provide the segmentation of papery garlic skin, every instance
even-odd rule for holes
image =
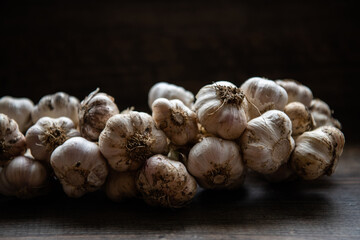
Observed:
[[[279,110],[283,111],[285,106],[288,101],[288,97],[287,93],[285,89],[274,82],[274,81],[263,78],[258,77],[254,77],[245,81],[240,87],[243,91],[246,97],[249,102],[248,106],[249,108],[248,113],[251,119],[257,117],[265,112],[269,110]]]
[[[248,118],[246,111],[247,111],[247,101],[244,94],[240,88],[238,88],[232,83],[225,81],[220,81],[213,84],[202,87],[197,94],[194,106],[199,121],[206,131],[226,139],[235,139],[239,137],[245,129],[247,124]]]
[[[313,100],[313,96],[312,92],[309,87],[308,87],[304,85],[299,82],[292,79],[286,79],[282,80],[276,80],[275,82],[286,90],[288,97],[288,103],[295,102],[300,102],[306,106],[306,107],[310,107],[311,101]]]
[[[309,109],[303,104],[299,102],[291,102],[285,106],[284,112],[287,114],[290,119],[292,123],[292,135],[296,136],[301,134],[306,131],[312,130],[315,126],[315,122],[311,113]]]
[[[164,156],[159,154],[157,154],[147,159],[144,165],[139,171],[136,181],[136,185],[144,200],[150,205],[175,208],[182,207],[190,202],[195,196],[197,188],[197,184],[195,180],[187,171],[185,166],[180,162],[171,160]]]
[[[310,110],[314,119],[316,128],[323,126],[332,126],[337,128],[340,129],[342,128],[341,123],[336,119],[332,117],[332,111],[327,103],[319,99],[315,99],[311,102],[310,109]]]
[[[7,115],[0,113],[0,166],[16,156],[23,155],[26,151],[26,140],[24,136],[20,131],[16,122],[12,119],[10,119]]]
[[[168,150],[168,145],[167,138],[164,132],[156,128],[154,121],[149,114],[141,112],[132,111],[127,114],[119,114],[115,115],[108,120],[106,125],[99,138],[99,146],[102,153],[105,157],[112,168],[117,171],[130,171],[140,168],[147,158],[157,153],[166,153]]]
[[[195,113],[183,104],[180,100],[174,99],[175,100],[170,100],[163,98],[159,98],[155,100],[152,106],[152,116],[155,122],[157,128],[163,130],[167,137],[176,145],[184,145],[195,141],[199,132],[197,122],[197,118]]]
[[[172,84],[165,82],[159,82],[154,85],[151,88],[148,95],[148,104],[151,109],[152,105],[155,100],[159,98],[165,98],[170,100],[175,99],[177,99],[183,102],[187,107],[191,108],[193,104],[194,100],[194,96],[191,92],[186,90],[182,87]]]
[[[297,175],[306,180],[314,180],[325,174],[330,175],[334,172],[340,156],[341,156],[345,142],[344,134],[337,128],[330,126],[323,126],[312,131],[306,132],[299,136],[296,140],[296,146],[290,160],[291,167],[295,171]]]
[[[212,137],[206,137],[200,142],[193,146],[189,154],[186,166],[191,175],[195,177],[201,187],[208,189],[232,189],[240,187],[244,181],[245,173],[245,167],[240,154],[240,150],[236,143],[232,141],[224,140],[220,138]]]
[[[19,127],[20,131],[24,133],[32,124],[31,112],[33,111],[34,105],[32,101],[30,99],[26,98],[16,98],[9,96],[5,96],[0,99],[0,113],[2,113],[6,115],[10,118],[15,120],[17,123]]]
[[[102,155],[97,144],[89,141],[81,137],[72,137],[63,144],[54,150],[51,156],[50,162],[56,176],[60,181],[63,187],[63,189],[66,195],[73,198],[78,198],[89,192],[97,191],[105,182],[108,173],[108,169],[106,161]]]
[[[80,133],[76,129],[74,124],[72,120],[66,117],[54,118],[46,117],[42,117],[30,128],[28,130],[26,134],[27,145],[35,159],[50,162],[50,157],[55,148],[61,145],[68,139],[72,137],[80,136]]]
[[[33,123],[35,123],[41,118],[47,116],[47,117],[56,118],[64,116],[70,118],[74,122],[75,126],[78,126],[78,109],[80,104],[78,99],[63,92],[57,92],[57,93],[49,95],[42,97],[39,102],[34,108],[31,115]]]
[[[117,106],[114,101],[113,97],[105,93],[99,92],[99,89],[97,89],[91,93],[81,102],[79,112],[79,124],[81,135],[85,138],[91,141],[97,141],[99,136],[101,132],[104,128],[108,119],[114,115],[119,114],[119,110]]]
[[[136,187],[135,181],[137,176],[137,171],[123,172],[112,171],[114,170],[110,171],[108,177],[106,181],[105,190],[107,197],[113,201],[118,202],[128,199],[130,199],[138,197],[140,193],[138,191]]]
[[[7,196],[15,196],[19,198],[30,198],[38,196],[47,193],[50,184],[49,171],[44,165],[37,161],[31,158],[23,156],[18,156],[11,161],[1,170],[0,175],[0,193]]]
[[[291,121],[285,113],[277,110],[271,110],[266,112],[259,117],[255,118],[248,122],[248,126],[239,140],[239,144],[242,150],[244,162],[246,166],[255,171],[264,174],[270,174],[278,170],[281,165],[287,162],[295,146],[293,138],[291,137],[292,129]]]

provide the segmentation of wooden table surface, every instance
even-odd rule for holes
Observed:
[[[121,203],[114,203],[107,199],[102,192],[91,194],[79,199],[70,199],[59,193],[37,199],[27,201],[0,197],[0,239],[116,239],[120,238],[131,239],[271,239],[360,239],[360,148],[356,146],[346,146],[337,170],[332,177],[324,177],[318,180],[310,182],[295,182],[283,184],[270,184],[251,176],[247,178],[243,189],[233,192],[206,191],[200,190],[195,199],[190,205],[182,209],[164,209],[148,207],[139,200]]]

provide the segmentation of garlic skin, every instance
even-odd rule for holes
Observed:
[[[107,160],[109,164],[114,170],[122,172],[123,171],[129,171],[139,169],[147,158],[157,153],[166,153],[168,150],[167,138],[164,132],[156,128],[154,121],[149,114],[141,112],[132,111],[127,114],[119,114],[115,115],[108,120],[104,129],[101,133],[99,139],[99,144],[100,150]]]
[[[137,175],[137,171],[123,172],[117,172],[112,170],[111,172],[110,170],[108,177],[106,181],[105,190],[107,197],[113,201],[118,202],[120,202],[127,199],[130,199],[138,197],[139,193],[136,187],[135,180]]]
[[[113,97],[105,93],[99,92],[99,88],[92,92],[81,102],[79,110],[79,124],[81,135],[85,138],[91,141],[97,141],[99,136],[101,132],[104,128],[108,119],[114,115],[119,114],[119,110],[114,101]]]
[[[51,95],[47,95],[41,98],[38,104],[34,108],[31,115],[33,123],[35,123],[41,118],[46,116],[49,117],[56,118],[64,116],[70,118],[74,122],[75,126],[78,126],[78,115],[79,101],[78,99],[63,92],[58,92]]]
[[[288,104],[285,107],[284,111],[290,119],[292,123],[292,135],[296,136],[301,134],[305,132],[306,131],[312,130],[315,126],[315,122],[311,113],[309,109],[303,104],[299,102],[292,102]]]
[[[306,132],[299,136],[296,140],[296,146],[290,160],[290,164],[293,171],[295,171],[297,175],[306,180],[314,180],[325,174],[330,175],[334,172],[344,147],[345,141],[343,133],[337,128],[330,126],[323,126],[312,131]]]
[[[163,130],[167,137],[176,145],[184,145],[195,141],[199,132],[198,130],[196,114],[182,103],[181,101],[176,99],[170,100],[163,98],[159,98],[154,101],[152,108],[152,116],[155,122],[157,128]]]
[[[195,180],[187,171],[185,166],[180,162],[171,160],[164,156],[159,154],[157,154],[147,159],[143,167],[139,171],[136,183],[137,188],[142,195],[145,202],[150,205],[175,208],[179,208],[189,203],[195,196],[197,188],[197,184]]]
[[[17,123],[19,127],[20,131],[24,133],[32,124],[31,112],[33,111],[34,105],[32,101],[30,99],[26,98],[16,98],[9,96],[5,96],[0,99],[0,113],[2,113],[6,115],[10,118],[15,120]]]
[[[291,137],[292,129],[291,121],[285,113],[278,110],[271,110],[266,112],[259,117],[255,118],[248,122],[248,126],[239,140],[239,144],[242,150],[244,162],[246,166],[255,171],[264,174],[270,174],[275,172],[283,164],[287,162],[295,145],[293,138]]]
[[[190,174],[194,176],[201,187],[208,189],[232,189],[240,187],[244,181],[245,173],[245,167],[240,154],[240,150],[236,143],[232,141],[224,140],[220,138],[212,137],[206,137],[200,142],[193,146],[189,154],[186,166]]]
[[[26,151],[26,140],[24,136],[20,131],[17,124],[14,120],[9,118],[7,115],[0,113],[0,166],[16,156],[23,155]]]
[[[319,99],[315,99],[311,102],[310,109],[315,122],[315,125],[317,128],[323,126],[332,126],[337,128],[340,129],[342,128],[341,123],[336,119],[332,117],[332,111],[327,103]]]
[[[39,162],[31,158],[23,156],[17,156],[11,161],[1,170],[0,175],[0,193],[6,196],[15,196],[19,198],[30,198],[45,194],[47,191],[50,184],[49,171],[46,167]]]
[[[288,103],[295,102],[300,102],[306,106],[306,107],[310,107],[311,101],[313,100],[313,96],[312,92],[309,87],[306,86],[295,80],[291,79],[285,79],[283,80],[276,80],[275,82],[286,90],[288,97]]]
[[[285,89],[274,82],[274,81],[263,78],[258,77],[254,77],[245,81],[240,87],[244,92],[248,101],[251,102],[248,104],[249,108],[248,113],[251,119],[259,116],[260,111],[260,115],[269,110],[279,110],[283,111],[285,106],[288,101],[288,95]]]
[[[97,191],[105,182],[108,173],[108,169],[106,161],[99,150],[99,148],[96,143],[91,142],[81,137],[72,137],[63,144],[54,150],[51,156],[50,162],[56,176],[60,181],[63,187],[63,189],[66,195],[73,198],[78,198],[89,192]]]
[[[196,101],[194,105],[194,110],[196,111],[199,122],[204,127],[207,132],[221,137],[222,138],[231,140],[240,137],[246,127],[248,119],[247,112],[247,101],[243,92],[240,88],[238,88],[232,83],[224,81],[220,81],[213,84],[202,87],[196,95]]]
[[[165,82],[159,82],[154,85],[151,88],[148,95],[148,104],[151,109],[152,105],[155,100],[159,98],[165,98],[170,100],[175,99],[177,99],[183,102],[187,107],[191,108],[193,104],[194,100],[194,96],[191,92],[186,90],[182,87],[172,84]]]
[[[27,145],[35,159],[48,162],[50,161],[50,157],[54,149],[61,145],[68,139],[72,137],[80,136],[80,134],[75,128],[75,126],[72,120],[66,117],[55,118],[45,117],[41,117],[36,123],[36,124],[29,128],[26,134]]]

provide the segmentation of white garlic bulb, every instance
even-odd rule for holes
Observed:
[[[244,163],[251,169],[262,174],[270,174],[278,170],[280,166],[288,161],[289,157],[295,146],[293,138],[291,137],[292,129],[291,121],[285,113],[277,110],[271,110],[266,112],[259,117],[255,118],[248,122],[248,126],[239,140],[239,144],[242,150]]]
[[[32,101],[30,99],[26,98],[14,98],[9,96],[5,96],[0,99],[0,113],[2,113],[6,115],[10,118],[15,120],[17,123],[19,127],[20,131],[24,133],[32,124],[31,112],[33,111],[34,105]]]
[[[79,111],[79,124],[81,135],[85,138],[91,141],[97,141],[99,136],[101,132],[104,128],[108,119],[114,115],[119,114],[119,110],[114,101],[114,98],[107,94],[99,92],[99,88],[93,92],[88,95],[81,103]]]
[[[232,83],[224,81],[220,81],[213,84],[202,87],[196,96],[196,100],[194,107],[199,121],[206,131],[226,139],[235,139],[239,137],[246,127],[248,119],[246,112],[247,110],[247,101],[244,94],[240,88],[238,88]]]
[[[81,137],[72,137],[63,144],[54,150],[51,156],[50,162],[56,176],[60,181],[63,187],[64,192],[70,197],[77,198],[82,196],[86,193],[98,190],[105,182],[108,173],[108,169],[106,161],[102,155],[96,143],[87,140]]]
[[[102,153],[105,157],[112,168],[117,171],[127,171],[139,169],[147,158],[157,153],[167,153],[168,147],[167,138],[163,131],[157,129],[153,120],[149,114],[141,112],[132,111],[127,114],[119,114],[115,115],[108,120],[106,125],[99,138],[99,146]]]
[[[315,126],[315,122],[311,113],[309,109],[303,104],[299,102],[291,102],[285,106],[284,112],[287,114],[290,119],[292,123],[292,135],[299,135],[306,131],[312,130]]]
[[[139,172],[136,181],[136,185],[143,198],[148,204],[158,206],[177,208],[181,207],[189,203],[195,196],[197,188],[197,184],[195,180],[187,171],[185,166],[180,162],[171,160],[162,155],[158,154],[153,156],[146,160],[146,162]]]
[[[325,115],[329,117],[331,116],[332,112],[328,104],[320,99],[317,98],[312,100],[310,106],[310,110],[313,112],[317,112]]]
[[[249,102],[248,106],[249,108],[248,113],[251,119],[258,116],[269,110],[279,110],[283,111],[285,106],[288,101],[288,97],[287,93],[285,89],[274,82],[274,81],[263,78],[258,77],[254,77],[247,80],[241,85],[241,89],[243,90],[246,97]]]
[[[220,138],[212,137],[206,137],[200,142],[193,146],[189,154],[186,164],[186,166],[191,175],[193,175],[201,187],[209,189],[233,189],[241,186],[245,176],[245,168],[240,154],[240,150],[236,143],[232,141],[224,140]]]
[[[306,180],[313,180],[325,174],[330,176],[335,171],[339,158],[342,153],[345,141],[343,133],[337,128],[329,126],[324,126],[311,131],[305,132],[296,139],[296,146],[290,160],[291,167],[295,171],[297,175]]]
[[[312,91],[308,87],[304,85],[299,82],[292,79],[285,79],[283,80],[276,80],[275,82],[286,90],[288,97],[288,103],[293,102],[299,102],[303,103],[306,107],[310,107],[311,101],[313,100],[313,96]]]
[[[159,82],[154,85],[151,88],[148,95],[148,103],[150,108],[151,108],[154,101],[159,98],[165,98],[170,100],[175,99],[181,100],[187,107],[191,108],[194,100],[194,96],[191,92],[186,90],[182,87],[172,84],[164,82]]]
[[[195,141],[199,132],[198,130],[196,114],[182,103],[181,101],[176,99],[170,100],[163,98],[159,98],[155,100],[152,106],[152,116],[154,120],[156,125],[159,129],[163,130],[167,137],[176,145],[184,145],[191,142]]]
[[[330,108],[328,104],[323,101],[319,99],[315,99],[311,102],[310,109],[315,122],[315,125],[317,128],[323,126],[332,126],[341,129],[341,123],[336,119],[332,117],[332,112],[333,112]]]
[[[46,167],[39,162],[31,158],[23,156],[17,156],[11,161],[1,170],[0,175],[0,193],[7,196],[15,196],[21,198],[30,198],[47,193],[50,184],[49,171]]]
[[[35,107],[32,112],[32,120],[35,124],[40,118],[45,116],[49,117],[56,118],[64,116],[70,118],[74,123],[76,127],[78,124],[78,115],[79,101],[78,99],[63,92],[58,92],[51,95],[47,95],[41,98],[39,102]]]
[[[24,136],[20,131],[17,124],[14,120],[9,118],[7,115],[0,113],[0,166],[16,156],[24,154],[26,151],[26,140]]]
[[[137,171],[124,172],[110,171],[107,179],[106,182],[105,188],[106,194],[111,201],[119,202],[124,200],[138,197],[139,193],[136,187],[135,180],[137,175]]]
[[[41,117],[36,123],[36,124],[29,128],[26,134],[26,139],[28,148],[30,148],[32,156],[38,160],[42,160],[48,162],[50,161],[50,157],[55,148],[61,145],[68,139],[76,136],[80,136],[80,134],[75,128],[74,124],[72,120],[66,117],[55,118],[45,117]]]

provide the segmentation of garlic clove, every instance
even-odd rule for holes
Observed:
[[[283,80],[276,80],[275,82],[286,90],[288,97],[288,103],[295,102],[300,102],[306,106],[306,107],[310,107],[311,101],[313,100],[313,96],[312,92],[309,87],[306,86],[295,80],[291,79],[285,79]]]
[[[313,117],[309,109],[303,104],[299,102],[291,102],[285,106],[284,112],[287,114],[290,119],[292,123],[292,134],[295,135],[299,135],[306,131],[312,130],[315,126],[315,122]]]

